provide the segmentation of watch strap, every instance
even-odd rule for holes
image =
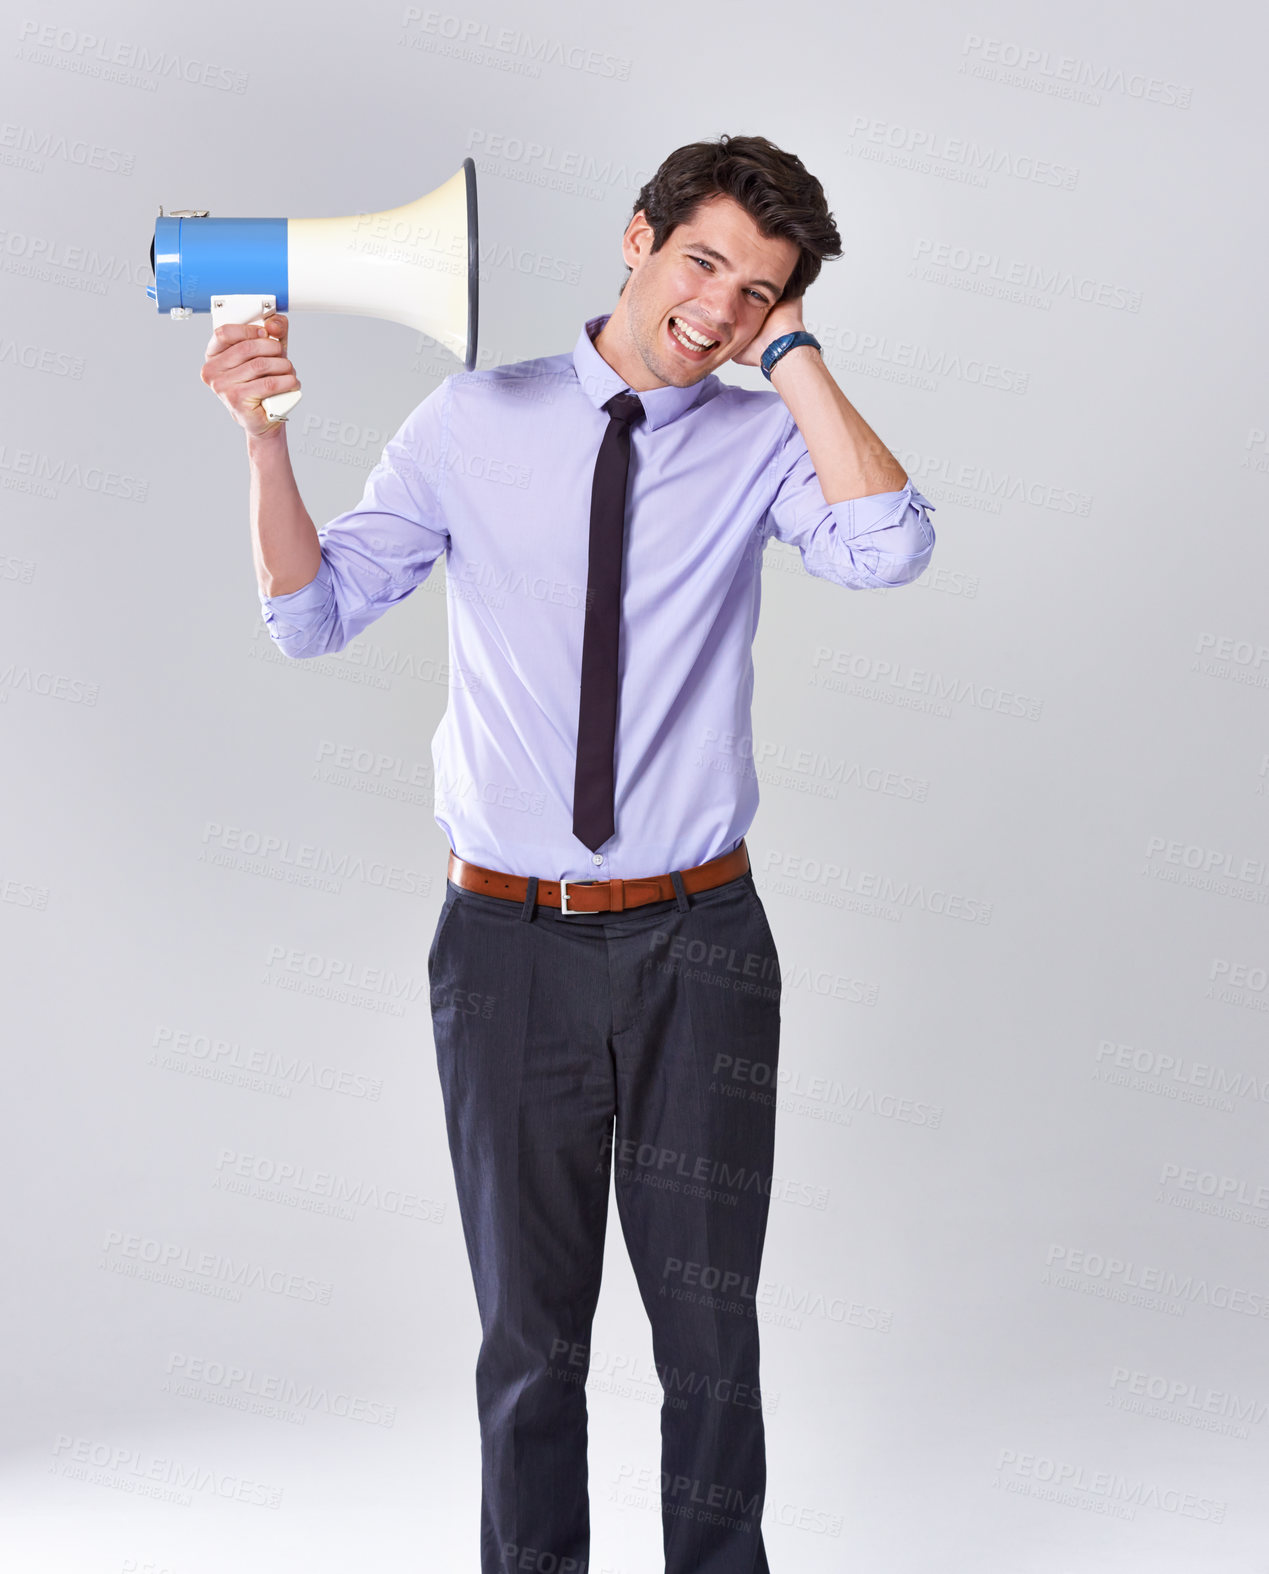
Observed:
[[[772,368],[790,350],[800,345],[806,344],[821,351],[820,342],[809,331],[799,330],[779,336],[763,352],[760,363],[763,374],[770,381]]]

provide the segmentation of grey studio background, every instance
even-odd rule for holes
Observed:
[[[937,555],[921,582],[891,593],[853,593],[809,577],[792,548],[768,547],[752,741],[764,800],[748,841],[785,970],[780,1139],[760,1305],[770,1466],[765,1532],[775,1574],[1265,1573],[1269,1299],[1266,535],[1269,421],[1263,371],[1264,18],[1242,10],[955,5],[757,7],[356,6],[18,6],[3,23],[0,662],[7,1215],[3,1567],[30,1574],[475,1570],[479,1481],[473,1374],[479,1331],[444,1137],[424,964],[445,882],[429,751],[448,685],[444,569],[335,658],[288,663],[266,637],[251,568],[243,436],[198,376],[211,324],[160,319],[144,292],[157,205],[300,217],[374,211],[414,200],[475,158],[481,207],[481,366],[566,350],[624,278],[618,242],[637,189],[672,147],[726,131],[766,133],[822,178],[847,246],[808,294],[805,313],[844,389],[936,505]],[[318,524],[355,503],[387,437],[458,362],[389,322],[293,314],[290,349],[305,391],[289,439],[304,499]],[[594,1574],[659,1570],[658,1392],[646,1319],[613,1221],[590,1385]]]

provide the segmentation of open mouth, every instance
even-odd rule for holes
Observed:
[[[694,329],[672,316],[668,320],[667,333],[676,346],[691,358],[700,360],[709,354],[721,341],[714,339],[705,339]]]

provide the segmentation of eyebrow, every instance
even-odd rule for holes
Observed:
[[[710,259],[730,267],[730,262],[724,255],[711,247],[702,243],[689,240],[683,243],[689,248],[700,253]],[[778,297],[782,294],[782,287],[765,278],[750,280],[751,285],[760,285],[765,287]]]

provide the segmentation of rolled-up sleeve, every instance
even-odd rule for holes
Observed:
[[[360,503],[318,530],[322,559],[314,580],[292,592],[271,597],[259,591],[263,619],[280,651],[294,659],[340,652],[358,633],[425,581],[448,542],[443,496],[451,379],[447,379],[413,410],[387,444],[366,482]]]
[[[798,547],[807,572],[849,588],[883,588],[904,585],[918,578],[930,561],[936,537],[927,513],[935,508],[909,479],[903,489],[827,504],[804,440],[790,416],[789,428],[777,459],[784,473],[763,521],[764,534]]]

